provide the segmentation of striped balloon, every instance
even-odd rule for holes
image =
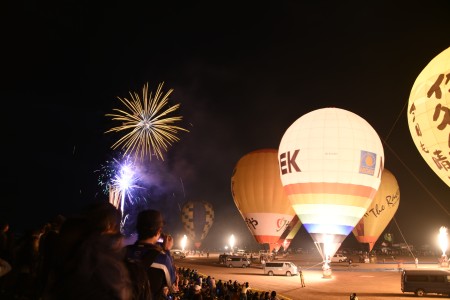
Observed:
[[[203,240],[207,235],[214,222],[214,212],[213,208],[211,204],[205,201],[189,201],[184,203],[181,211],[181,220],[184,227],[188,235],[194,242],[195,247],[199,249]]]
[[[280,247],[279,241],[280,237],[289,225],[291,221],[296,215],[285,193],[280,179],[277,155],[277,149],[259,149],[251,152],[240,158],[235,167],[231,179],[231,190],[234,201],[247,226],[257,242],[261,244],[268,244],[270,251],[274,250],[277,251]]]
[[[280,239],[278,243],[283,246],[283,250],[286,251],[289,247],[292,241],[300,229],[302,224],[299,219],[297,215],[295,215],[293,219],[291,221],[286,229],[280,237]]]
[[[338,248],[362,217],[371,203],[380,184],[384,161],[384,153],[381,141],[376,132],[369,123],[359,116],[349,111],[337,108],[324,108],[307,113],[295,121],[285,132],[280,143],[278,154],[281,180],[285,191],[297,215],[307,231],[314,240],[322,255],[334,255]]]

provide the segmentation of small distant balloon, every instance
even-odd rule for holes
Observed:
[[[197,249],[200,249],[203,240],[204,240],[213,224],[214,220],[214,212],[213,207],[210,202],[202,201],[188,201],[183,204],[181,212],[181,220],[185,230]]]
[[[450,47],[432,59],[419,75],[416,79],[412,88],[409,99],[407,115],[410,133],[415,144],[419,152],[432,170],[450,187]]]

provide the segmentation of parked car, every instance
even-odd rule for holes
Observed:
[[[175,258],[179,258],[184,259],[186,256],[185,252],[181,250],[177,249],[173,249],[170,251],[174,259]]]
[[[345,262],[349,259],[347,257],[342,254],[336,253],[338,254],[336,254],[332,257],[331,258],[331,262]]]

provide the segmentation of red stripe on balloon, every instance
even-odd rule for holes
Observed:
[[[357,242],[364,243],[375,243],[378,239],[377,237],[373,236],[356,236],[355,238],[359,241]]]
[[[277,236],[259,235],[255,235],[254,237],[257,242],[261,244],[268,243],[277,243],[279,241],[279,237]]]
[[[371,199],[375,196],[376,190],[369,186],[365,186],[352,184],[334,183],[326,183],[322,182],[320,183],[299,183],[287,185],[284,188],[287,195],[300,194],[330,194],[349,195],[363,197]]]

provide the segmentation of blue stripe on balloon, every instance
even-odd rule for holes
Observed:
[[[331,224],[333,225],[327,224],[303,224],[303,225],[308,233],[315,233],[334,234],[347,235],[353,230],[354,226]],[[332,227],[331,229],[329,228]]]

